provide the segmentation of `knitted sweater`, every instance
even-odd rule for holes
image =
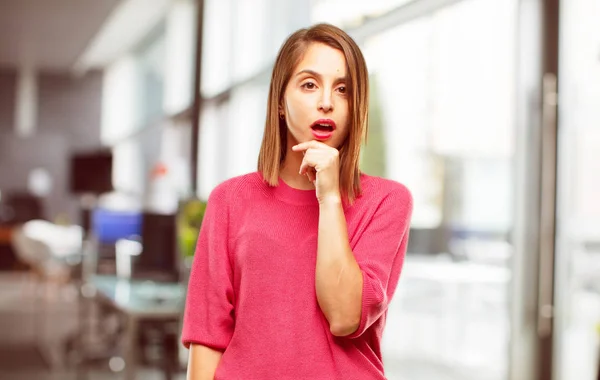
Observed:
[[[214,189],[210,196],[197,244],[187,295],[183,326],[182,341],[187,348],[193,342],[219,350],[223,353],[214,380],[282,380],[385,379],[380,344],[386,320],[387,308],[398,282],[407,246],[409,222],[412,210],[412,198],[407,188],[397,182],[361,174],[362,195],[350,206],[344,206],[350,245],[363,274],[363,294],[360,324],[356,332],[346,337],[337,337],[331,334],[328,323],[317,302],[315,286],[319,208],[315,190],[300,190],[292,188],[280,180],[279,186],[271,187],[256,172],[225,181]]]

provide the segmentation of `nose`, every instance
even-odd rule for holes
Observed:
[[[327,112],[329,112],[333,110],[332,96],[327,92],[329,91],[323,91],[318,107],[320,111]]]

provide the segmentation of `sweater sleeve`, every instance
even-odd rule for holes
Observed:
[[[225,186],[221,185],[212,191],[208,201],[197,243],[188,285],[182,331],[182,342],[187,349],[191,343],[202,345],[222,351],[227,347],[233,334],[234,322],[234,308],[232,278],[232,270],[229,258],[228,239],[228,226],[229,222],[228,205]]]
[[[385,197],[380,204],[353,247],[353,252],[363,275],[363,287],[360,326],[347,338],[356,338],[362,335],[373,323],[379,319],[386,310],[393,295],[398,282],[405,257],[408,239],[408,233],[413,204],[412,197],[408,189],[401,185]]]

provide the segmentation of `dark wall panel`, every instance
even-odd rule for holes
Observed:
[[[15,99],[16,93],[16,71],[8,69],[0,69],[0,131],[9,131],[14,129]]]

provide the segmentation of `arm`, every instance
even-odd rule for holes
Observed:
[[[352,237],[352,241],[348,242],[345,219],[341,206],[335,207],[322,201],[321,206],[317,260],[317,294],[321,293],[319,303],[329,322],[334,335],[355,338],[362,335],[386,310],[395,290],[403,264],[407,246],[409,224],[412,211],[412,198],[409,191],[403,186],[399,186],[383,198],[367,224]]]
[[[299,172],[306,175],[315,184],[317,197],[319,201],[318,243],[315,282],[317,301],[330,326],[331,333],[336,336],[345,336],[354,332],[359,326],[361,318],[363,275],[350,246],[345,217],[343,210],[339,186],[339,151],[320,142],[312,141],[293,146],[292,151],[302,151],[304,156]],[[314,172],[308,169],[313,168]]]
[[[208,347],[196,344],[191,344],[190,346],[187,375],[187,380],[213,380],[215,372],[222,355],[220,351],[215,350]]]
[[[364,229],[355,234],[350,243],[339,190],[339,153],[336,149],[315,141],[297,144],[291,150],[305,152],[299,174],[306,174],[315,185],[320,206],[316,274],[316,292],[319,305],[329,323],[332,334],[352,338],[360,336],[384,313],[393,294],[399,278],[407,245],[409,224],[412,211],[412,198],[408,189],[399,184],[382,199]],[[313,168],[315,173],[310,172],[309,168]]]
[[[337,336],[343,336],[351,334],[358,328],[361,317],[361,305],[363,282],[362,272],[353,254],[349,242],[345,217],[343,210],[339,186],[339,151],[322,143],[315,141],[310,141],[293,146],[292,151],[304,151],[304,156],[300,169],[300,174],[306,174],[315,185],[319,206],[318,242],[315,282],[317,301],[329,324],[331,333]],[[308,169],[313,168],[314,172]]]
[[[211,192],[199,235],[187,289],[182,331],[182,343],[190,350],[188,379],[212,379],[220,357],[220,352],[224,352],[229,344],[234,328],[234,292],[232,282],[232,270],[229,258],[229,241],[228,236],[229,216],[227,186],[220,185]]]
[[[351,334],[358,328],[361,316],[361,306],[363,282],[362,272],[349,245],[346,222],[340,198],[331,197],[320,204],[316,274],[316,292],[319,305],[330,324],[331,333],[336,336],[345,336]]]

